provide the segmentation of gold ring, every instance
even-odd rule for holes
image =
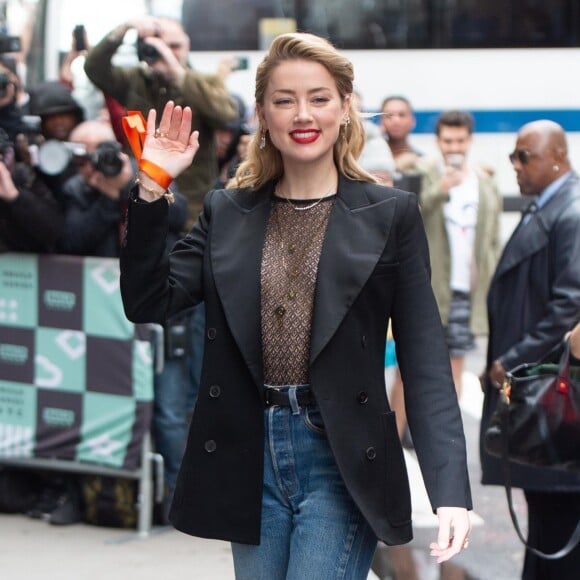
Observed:
[[[167,133],[163,132],[158,129],[156,131],[155,129],[154,137],[156,138],[158,138],[163,137],[161,138],[167,137]]]

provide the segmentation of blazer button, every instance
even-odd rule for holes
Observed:
[[[366,404],[368,401],[368,395],[366,392],[362,391],[358,394],[357,399],[360,404]]]
[[[217,450],[217,445],[215,441],[213,440],[209,440],[205,442],[204,447],[207,453],[212,453]]]
[[[220,397],[221,393],[221,389],[219,385],[211,385],[209,391],[209,395],[210,397],[215,399]]]
[[[367,340],[366,335],[362,335],[361,340],[362,347],[365,348],[367,347]]]
[[[376,453],[376,449],[373,447],[368,447],[365,453],[368,460],[371,461],[375,460],[377,454]]]
[[[212,341],[216,338],[217,332],[217,330],[216,329],[212,327],[207,330],[207,338],[211,341]]]

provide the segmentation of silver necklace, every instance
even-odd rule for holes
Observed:
[[[295,204],[276,187],[274,191],[274,194],[283,199],[296,211],[306,211],[311,209],[315,207],[325,199],[335,193],[337,188],[334,185],[324,196],[318,199],[312,203],[308,205],[304,206],[298,206]]]

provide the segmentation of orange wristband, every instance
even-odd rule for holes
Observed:
[[[139,164],[139,169],[166,191],[169,187],[174,178],[162,168],[152,162],[145,159],[140,159]]]

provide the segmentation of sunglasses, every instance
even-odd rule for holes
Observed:
[[[526,165],[529,161],[531,157],[535,156],[536,154],[524,149],[517,149],[509,154],[509,160],[513,165],[518,160],[522,165]]]

